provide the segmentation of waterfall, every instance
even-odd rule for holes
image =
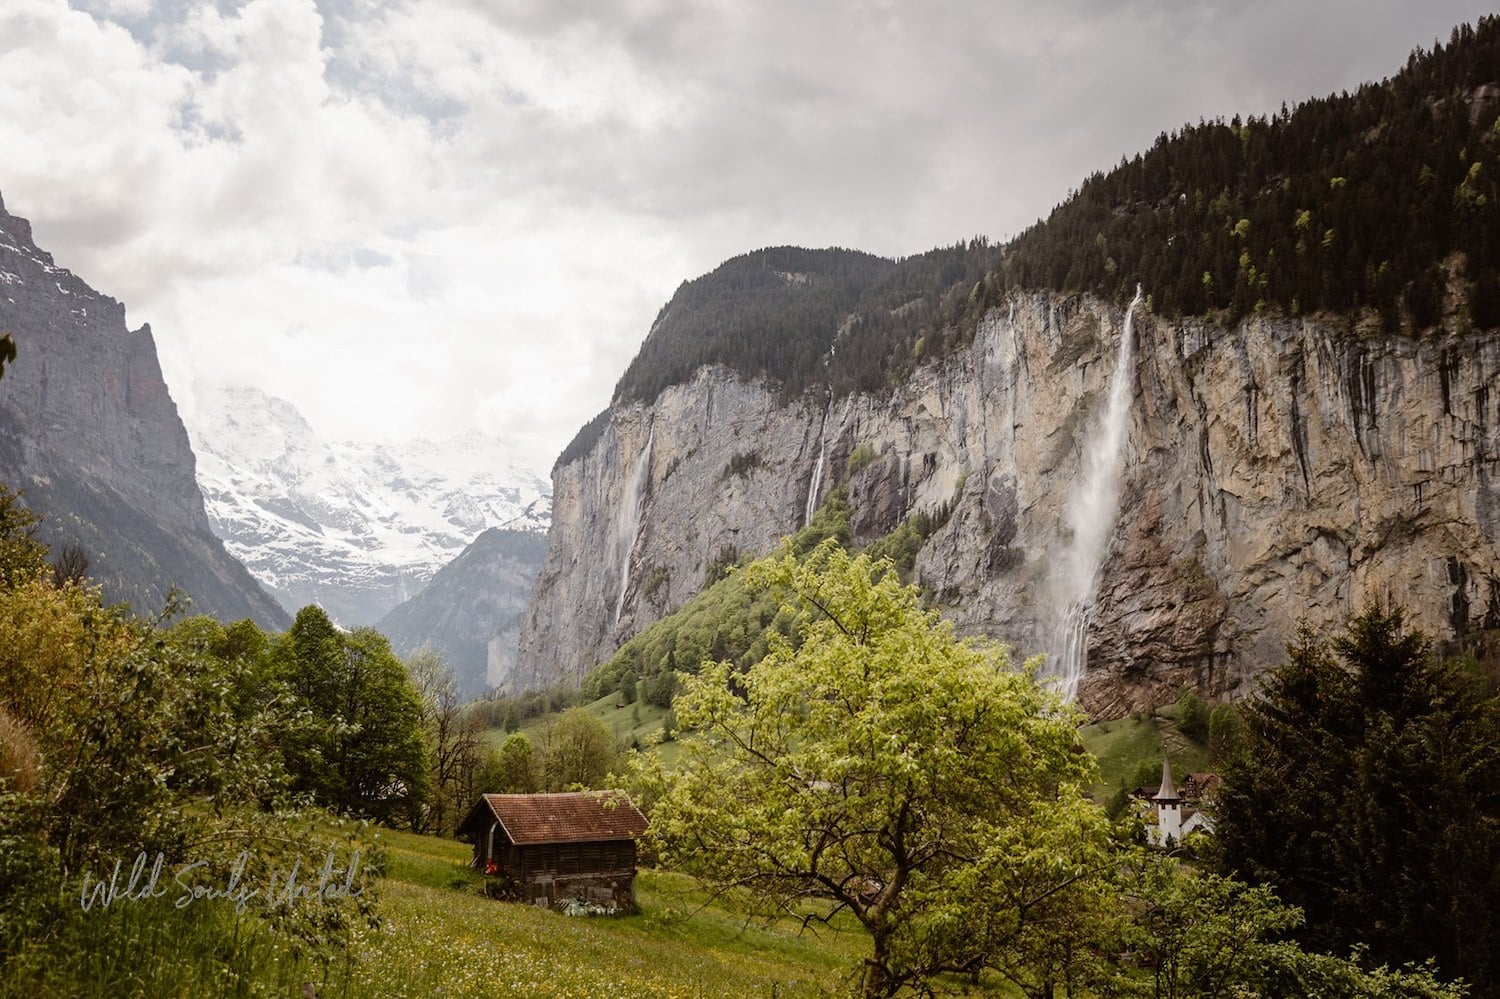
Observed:
[[[826,458],[826,426],[832,403],[832,393],[830,388],[828,402],[825,407],[820,424],[819,436],[820,449],[811,480],[805,508],[804,527],[810,524],[817,509],[818,499]]]
[[[634,462],[615,519],[614,542],[621,563],[620,586],[613,622],[617,625],[622,614],[630,579],[631,557],[636,543],[649,475],[651,455],[654,443],[654,428],[651,428],[645,446]]]
[[[1069,701],[1074,699],[1087,665],[1087,630],[1098,580],[1118,512],[1120,476],[1133,394],[1133,315],[1143,296],[1139,285],[1127,310],[1117,363],[1111,380],[1103,419],[1090,438],[1085,451],[1082,481],[1068,506],[1066,523],[1071,535],[1063,555],[1061,572],[1053,581],[1060,615],[1054,633],[1054,657],[1049,670],[1058,680],[1060,688]]]
[[[804,528],[810,523],[816,511],[817,503],[826,455],[826,441],[820,441],[820,448],[810,485],[805,511]]]

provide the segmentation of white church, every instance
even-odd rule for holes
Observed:
[[[1161,782],[1158,788],[1137,788],[1133,795],[1149,806],[1146,824],[1148,840],[1153,846],[1169,848],[1180,845],[1189,834],[1200,830],[1211,835],[1214,829],[1209,800],[1219,781],[1218,774],[1190,772],[1184,779],[1180,790],[1173,778],[1169,759],[1164,758]]]

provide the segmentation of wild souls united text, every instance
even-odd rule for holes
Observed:
[[[243,850],[229,868],[227,876],[218,884],[210,883],[209,861],[197,860],[176,868],[169,883],[163,883],[165,856],[158,852],[153,860],[144,850],[136,856],[127,873],[118,858],[108,879],[95,879],[91,871],[85,870],[79,899],[82,909],[106,908],[118,901],[138,902],[175,894],[174,905],[180,909],[200,899],[232,901],[238,913],[258,898],[267,908],[292,905],[302,901],[322,902],[361,896],[363,889],[354,884],[360,860],[360,851],[354,851],[347,866],[341,869],[336,864],[336,851],[330,849],[313,879],[310,868],[304,874],[301,857],[296,859],[289,870],[272,870],[264,884],[256,884],[245,878],[251,852]]]

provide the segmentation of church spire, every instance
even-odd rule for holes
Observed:
[[[1156,802],[1170,802],[1174,803],[1180,800],[1172,775],[1169,758],[1164,756],[1163,768],[1160,788],[1155,797]]]

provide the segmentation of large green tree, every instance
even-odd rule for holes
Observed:
[[[1433,956],[1444,974],[1468,979],[1478,996],[1500,996],[1500,783],[1500,713],[1478,680],[1434,659],[1422,634],[1406,629],[1401,611],[1370,610],[1353,619],[1345,633],[1329,642],[1305,631],[1290,648],[1288,661],[1267,676],[1261,695],[1245,708],[1241,751],[1226,770],[1216,836],[1224,868],[1256,884],[1266,884],[1306,913],[1305,942],[1312,948],[1337,952],[1363,943],[1382,961],[1401,963]]]
[[[577,785],[591,788],[599,787],[619,756],[618,740],[609,725],[585,708],[574,706],[546,725],[540,734],[542,775],[547,791],[561,791]]]
[[[385,638],[370,628],[341,633],[319,607],[303,607],[274,652],[282,679],[310,716],[309,723],[289,739],[285,751],[294,786],[327,807],[385,822],[417,820],[429,791],[426,753],[423,740],[422,703],[403,663],[394,654]]]
[[[800,560],[791,550],[743,570],[750,585],[775,588],[798,614],[797,643],[777,636],[767,657],[742,674],[727,663],[706,664],[675,701],[683,729],[693,729],[678,773],[654,811],[653,826],[668,864],[699,872],[723,889],[742,888],[768,911],[826,918],[847,910],[870,936],[870,950],[860,973],[860,991],[869,997],[931,987],[944,972],[975,975],[1017,953],[1039,922],[1064,917],[1071,893],[1079,892],[1109,866],[1105,819],[1083,791],[1095,777],[1094,761],[1077,743],[1078,714],[995,647],[956,640],[949,626],[921,607],[917,591],[899,584],[888,564],[849,555],[830,541]],[[1031,986],[1032,995],[1051,995],[1051,981]]]

